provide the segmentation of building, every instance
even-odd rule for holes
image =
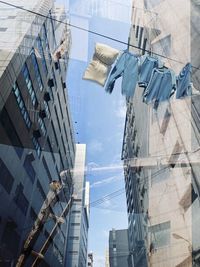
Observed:
[[[72,206],[70,213],[70,223],[68,235],[69,236],[67,245],[66,266],[69,267],[85,267],[87,264],[87,254],[88,240],[89,218],[89,182],[85,182],[85,168],[86,144],[77,144],[76,149],[75,166],[73,175],[74,179],[74,192],[75,196],[74,203]]]
[[[65,49],[69,52],[70,44],[70,34],[67,26],[63,23],[55,22],[54,18],[66,23],[67,19],[63,6],[54,7],[54,1],[49,0],[29,1],[22,0],[19,7],[18,1],[12,1],[12,4],[6,3],[0,3],[1,32],[0,41],[0,162],[0,201],[5,204],[0,206],[0,266],[14,266],[21,252],[23,244],[35,221],[49,190],[49,183],[53,180],[60,180],[60,171],[68,170],[68,177],[63,194],[59,198],[59,203],[52,207],[51,216],[41,230],[32,247],[37,253],[47,239],[56,221],[56,216],[60,215],[70,199],[72,191],[72,170],[74,165],[75,151],[74,137],[68,102],[67,90],[65,81],[67,68],[68,53],[62,54],[61,58],[55,58],[54,53],[61,41],[65,41]],[[44,255],[42,266],[62,266],[65,258],[68,224],[68,215],[63,223],[58,226],[58,233],[53,239]],[[26,262],[26,266],[31,266],[35,258],[30,254]]]
[[[106,249],[105,258],[105,267],[110,267],[109,260],[109,249]]]
[[[127,101],[127,109],[122,156],[124,160],[124,166],[129,226],[129,240],[132,266],[138,267],[145,266],[172,266],[180,267],[199,266],[199,231],[197,225],[199,221],[199,174],[198,167],[188,155],[195,155],[195,151],[199,146],[199,118],[198,91],[193,91],[193,96],[179,100],[174,99],[160,104],[157,110],[142,103],[142,91],[139,87],[134,98]],[[145,1],[133,1],[132,21],[133,25],[130,31],[129,42],[129,50],[142,54],[161,54],[166,58],[160,57],[166,66],[172,68],[178,76],[185,63],[189,62],[198,69],[193,68],[192,77],[195,89],[199,90],[199,61],[199,55],[197,45],[199,38],[199,32],[196,27],[199,22],[198,3],[194,1],[161,1],[147,0]],[[139,165],[130,163],[132,158],[141,160]],[[139,46],[138,50],[134,50],[132,45]],[[175,15],[178,9],[179,15]],[[147,165],[151,160],[151,166]],[[164,159],[165,163],[161,163]]]
[[[91,252],[89,253],[88,254],[88,266],[94,267],[93,266],[93,261],[94,261],[93,257],[93,253]]]
[[[127,229],[122,230],[118,230],[112,229],[113,230],[109,231],[109,261],[110,267],[118,267],[122,266],[127,267],[129,266],[128,261],[129,254],[128,235]]]

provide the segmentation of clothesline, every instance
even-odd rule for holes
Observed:
[[[60,23],[70,27],[78,29],[92,34],[108,39],[130,47],[132,47],[141,51],[144,51],[150,54],[152,54],[152,51],[151,51],[147,49],[143,49],[138,46],[130,44],[127,42],[122,41],[116,38],[111,37],[100,33],[95,31],[89,30],[79,26],[71,24],[71,23],[60,20],[47,15],[47,16],[35,11],[19,6],[9,3],[8,3],[4,1],[0,1],[0,3],[17,8],[18,9],[22,10],[35,15]],[[154,51],[153,54],[162,58],[184,65],[187,63],[185,62],[183,62],[166,56],[158,53],[154,53]],[[198,70],[200,70],[200,68],[196,66],[191,65],[192,68]]]
[[[192,95],[191,68],[191,64],[187,63],[177,77],[174,71],[170,68],[165,67],[164,63],[159,58],[154,56],[144,55],[142,56],[131,53],[127,49],[123,51],[119,51],[105,44],[96,43],[95,50],[93,58],[85,72],[83,78],[97,83],[105,87],[105,91],[112,94],[116,79],[122,77],[121,93],[127,97],[133,97],[137,86],[144,88],[143,93],[143,101],[147,104],[154,103],[154,108],[157,109],[160,102],[169,100],[176,91],[176,99],[184,98],[184,97]]]

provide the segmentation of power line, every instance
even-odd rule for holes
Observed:
[[[99,33],[95,31],[89,30],[79,26],[73,25],[73,24],[62,21],[55,18],[50,17],[52,16],[47,16],[32,10],[19,6],[9,3],[8,3],[4,1],[0,1],[0,3],[25,11],[35,15],[40,16],[44,18],[49,19],[54,21],[80,30],[85,31],[92,34],[117,42],[121,44],[128,45],[126,46],[132,47],[139,50],[144,51],[148,53],[152,53],[152,51],[145,49],[140,48],[139,46],[133,45],[115,38]],[[180,61],[166,56],[158,53],[153,52],[154,55],[164,58],[168,60],[173,61],[180,64],[185,65],[186,63]],[[190,66],[195,69],[200,70],[200,68],[192,65]]]
[[[117,197],[125,192],[125,189],[123,188],[120,189],[115,191],[96,200],[92,202],[90,202],[91,207],[94,207],[98,205],[102,204],[107,201],[112,199],[113,198]],[[153,174],[151,175],[151,179],[152,177],[154,178],[159,175],[160,175],[160,173],[166,169],[170,168],[169,167],[165,167],[160,170],[159,170]],[[143,177],[142,180],[145,181],[143,180],[148,180],[149,177],[147,176],[145,177]]]

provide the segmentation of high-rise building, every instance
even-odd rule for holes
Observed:
[[[109,261],[110,267],[118,267],[122,266],[127,267],[129,266],[128,260],[129,256],[128,234],[127,229],[119,230],[111,229],[113,230],[109,231]]]
[[[125,179],[129,225],[129,240],[132,266],[138,267],[147,266],[174,266],[179,267],[188,266],[199,266],[199,251],[200,247],[199,240],[199,231],[197,225],[200,219],[199,212],[199,172],[198,168],[199,124],[199,89],[199,57],[198,48],[199,32],[196,27],[199,22],[200,17],[198,12],[199,8],[197,1],[147,0],[145,1],[133,1],[132,25],[129,41],[129,50],[137,53],[155,56],[161,55],[160,59],[164,62],[166,67],[173,69],[177,76],[187,62],[191,62],[192,66],[193,96],[182,99],[174,99],[161,103],[157,109],[142,103],[142,88],[137,88],[135,98],[127,100],[127,110],[122,157],[125,161]],[[139,49],[132,49],[136,45]]]
[[[27,1],[23,0],[0,4],[0,19],[1,23],[0,32],[0,110],[0,200],[1,204],[0,211],[0,266],[14,266],[22,250],[24,242],[29,234],[49,191],[49,184],[54,180],[60,180],[60,172],[68,169],[68,178],[63,193],[59,196],[58,203],[51,207],[51,215],[40,229],[36,238],[30,249],[39,252],[45,241],[50,237],[50,233],[55,225],[57,216],[61,214],[70,199],[72,190],[72,170],[74,165],[75,149],[73,129],[69,108],[66,84],[66,76],[68,53],[70,46],[70,34],[66,23],[67,19],[64,8],[60,6],[54,6],[54,0]],[[42,266],[62,266],[64,262],[68,228],[68,217],[66,214],[64,223],[57,226],[57,233],[52,239],[44,255]],[[65,53],[55,55],[54,52],[61,44],[65,45]],[[30,253],[26,262],[26,266],[31,266],[35,258]]]
[[[86,148],[86,144],[77,144],[76,149],[75,166],[73,175],[74,185],[74,192],[75,198],[70,213],[70,223],[69,227],[67,248],[66,263],[66,267],[72,267],[76,266],[79,267],[83,267],[87,266],[87,254],[88,240],[89,218],[89,182],[85,182],[85,166]]]

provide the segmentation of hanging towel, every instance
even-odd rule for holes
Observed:
[[[177,88],[176,97],[177,99],[182,98],[186,96],[191,96],[192,92],[191,74],[191,64],[189,63],[187,63],[181,71],[177,78]]]
[[[95,50],[92,61],[90,63],[85,72],[83,76],[83,79],[90,80],[99,84],[102,86],[104,86],[108,76],[111,69],[111,67],[117,57],[119,53],[119,50],[117,50],[107,45],[99,43],[96,43]]]
[[[126,49],[119,57],[116,61],[116,62],[109,76],[106,84],[105,89],[107,92],[112,93],[116,79],[117,79],[122,76],[122,81],[121,90],[122,94],[127,96],[128,97],[132,97],[134,94],[136,86],[138,79],[138,57],[127,51]]]

